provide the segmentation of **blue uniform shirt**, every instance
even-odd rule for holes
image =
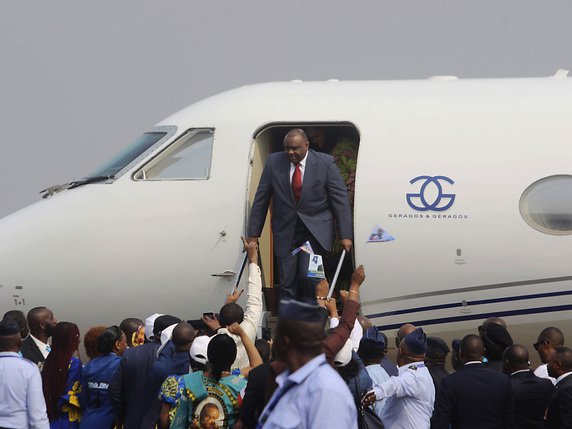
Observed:
[[[0,352],[0,427],[19,428],[49,429],[49,424],[46,412],[46,407],[42,389],[42,383],[40,373],[36,365],[14,352]]]
[[[325,355],[321,354],[313,359],[293,373],[286,371],[275,378],[279,386],[268,404],[275,402],[276,396],[287,390],[280,399],[274,409],[269,413],[268,417],[262,427],[265,429],[282,428],[313,429],[334,428],[357,429],[357,413],[354,400],[346,384],[337,372],[326,362]],[[262,416],[268,413],[268,409],[264,409]]]
[[[112,427],[115,418],[108,390],[111,380],[120,362],[120,357],[114,353],[109,353],[108,355],[96,357],[88,363],[84,369],[82,377],[82,388],[80,397],[80,401],[82,412],[82,416],[80,424],[80,429],[99,429]]]

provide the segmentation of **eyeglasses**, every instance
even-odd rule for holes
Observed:
[[[533,346],[538,352],[539,347],[542,345],[546,345],[548,344],[548,340],[544,340],[533,344]]]

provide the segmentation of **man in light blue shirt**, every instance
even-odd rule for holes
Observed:
[[[381,359],[384,357],[386,348],[385,336],[374,327],[369,327],[365,332],[359,344],[358,355],[362,360],[371,379],[374,385],[380,385],[391,377],[386,371],[380,364]],[[381,398],[373,404],[373,408],[376,414],[381,418],[383,409],[387,400],[386,398]]]
[[[291,300],[281,302],[274,346],[276,358],[287,362],[288,369],[276,378],[278,387],[260,416],[258,427],[266,429],[281,428],[313,429],[332,428],[357,429],[357,413],[354,401],[345,382],[327,362],[324,354],[321,354],[322,342],[325,336],[324,319],[321,308],[315,304]]]
[[[382,412],[382,419],[387,429],[429,429],[431,416],[434,408],[435,390],[431,376],[424,363],[426,347],[426,336],[421,328],[417,328],[404,337],[400,344],[398,363],[399,363],[399,376],[390,378],[378,385],[374,384],[373,392],[367,395],[363,402],[366,406],[372,404],[377,400],[388,398]]]
[[[0,427],[19,429],[49,429],[49,424],[46,412],[46,407],[42,391],[42,385],[40,373],[36,365],[18,355],[21,339],[18,325],[10,317],[0,321]]]

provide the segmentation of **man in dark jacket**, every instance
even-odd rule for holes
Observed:
[[[41,372],[44,363],[52,347],[47,343],[57,323],[52,311],[45,307],[35,307],[30,310],[27,315],[27,319],[30,333],[21,343],[21,352],[23,357],[37,364]]]
[[[154,429],[159,416],[160,408],[160,402],[158,398],[158,392],[161,384],[151,376],[152,365],[157,359],[157,352],[161,346],[160,339],[162,330],[171,325],[182,321],[174,316],[162,315],[154,321],[153,336],[150,342],[137,347],[127,349],[122,356],[120,363],[109,387],[109,391],[117,421],[117,426],[126,429]]]
[[[316,286],[311,282],[299,282],[306,276],[309,260],[306,252],[291,253],[308,240],[316,254],[323,254],[330,251],[335,238],[334,227],[336,227],[342,248],[349,252],[352,245],[353,232],[351,210],[346,187],[332,156],[310,150],[308,138],[301,128],[289,130],[284,139],[284,152],[273,153],[268,158],[260,180],[250,214],[248,229],[249,241],[257,240],[262,232],[270,204],[272,200],[272,227],[274,251],[278,261],[281,288],[280,292],[283,299],[314,298],[315,294],[312,288]],[[308,285],[310,290],[302,290],[304,285]]]
[[[468,335],[462,339],[460,347],[460,355],[463,367],[443,380],[441,388],[441,394],[433,418],[433,427],[443,429],[451,428],[456,429],[480,429],[484,428],[493,429],[503,429],[511,425],[510,380],[506,375],[486,367],[482,364],[483,352],[483,342],[477,335]]]
[[[548,372],[550,376],[556,379],[555,392],[548,408],[547,417],[547,424],[549,428],[569,429],[572,428],[572,349],[567,347],[558,347],[555,351],[548,359]]]
[[[554,389],[552,382],[550,380],[537,377],[530,369],[529,354],[527,349],[522,345],[515,344],[507,348],[503,355],[503,372],[510,376],[512,390],[513,412],[514,426],[518,428],[544,428],[544,417]]]

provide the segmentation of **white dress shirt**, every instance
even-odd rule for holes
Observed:
[[[42,389],[42,383],[40,373],[36,365],[14,352],[0,352],[0,427],[19,429],[49,429],[49,423],[46,412],[46,407]]]
[[[568,372],[560,376],[556,379],[556,383],[554,384],[558,385],[563,379],[572,375],[572,372]]]
[[[388,398],[382,412],[382,419],[387,429],[429,429],[435,401],[435,388],[430,373],[423,362],[405,364],[399,368],[399,377],[392,376],[386,381],[378,385],[374,384],[376,399]]]
[[[50,348],[49,344],[44,343],[37,338],[31,334],[29,334],[29,335],[39,349],[45,360],[48,356],[50,351],[51,351],[51,346]]]
[[[556,379],[552,377],[550,377],[548,373],[547,364],[543,364],[536,368],[535,372],[534,370],[534,375],[538,377],[547,379],[551,380],[553,384],[556,384]]]
[[[240,325],[253,343],[256,338],[257,329],[261,322],[263,306],[262,305],[262,285],[260,268],[257,264],[249,263],[249,274],[247,292],[247,301],[244,313],[244,320]],[[237,368],[242,369],[250,366],[250,364],[246,350],[239,336],[230,333],[226,327],[218,330],[220,334],[225,333],[233,338],[237,346],[237,353],[236,358],[232,366],[233,369]]]

